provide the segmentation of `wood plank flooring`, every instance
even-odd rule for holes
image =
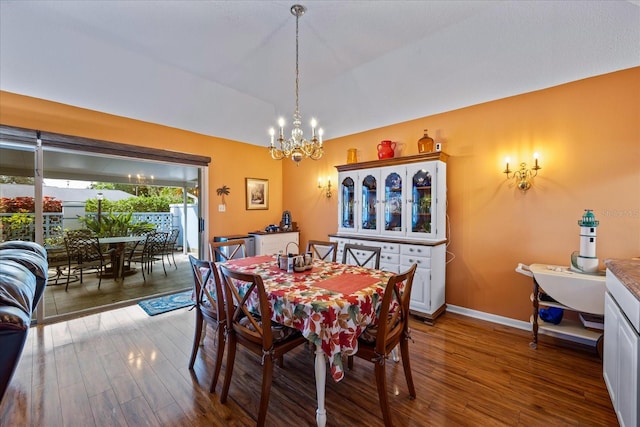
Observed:
[[[261,373],[258,359],[239,347],[228,403],[219,404],[220,381],[215,395],[208,392],[215,350],[209,329],[192,373],[187,367],[193,333],[194,313],[183,309],[150,318],[136,305],[32,329],[16,374],[0,408],[0,426],[253,426],[257,414]],[[594,351],[563,346],[543,335],[537,350],[529,349],[530,333],[446,312],[433,327],[414,319],[412,325],[414,342],[410,344],[412,368],[417,394],[416,400],[409,400],[401,364],[387,363],[388,389],[395,426],[616,426],[617,422],[602,376],[602,362]],[[275,368],[267,426],[314,426],[316,405],[313,350],[302,346],[286,356],[284,368]],[[383,426],[378,403],[372,364],[356,359],[354,367],[339,384],[327,377],[326,407],[328,411],[328,426]]]

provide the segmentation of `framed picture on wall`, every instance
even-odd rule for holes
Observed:
[[[253,210],[268,209],[269,184],[267,179],[249,178],[245,178],[246,188],[246,210]]]

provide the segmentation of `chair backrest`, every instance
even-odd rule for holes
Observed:
[[[311,252],[314,258],[334,262],[336,261],[337,255],[338,243],[336,242],[313,240],[309,240],[307,246],[306,252]]]
[[[239,339],[262,347],[263,351],[267,352],[271,350],[274,340],[271,325],[271,313],[262,278],[258,275],[233,271],[222,264],[219,268],[224,289],[227,318],[227,328],[235,332]]]
[[[224,300],[224,296],[219,275],[215,264],[207,260],[200,260],[189,254],[189,259],[192,270],[194,287],[193,288],[195,303],[206,315],[213,310],[215,310],[215,316],[220,323],[225,320]]]
[[[346,264],[362,266],[379,269],[381,253],[381,248],[379,247],[351,244],[347,243],[344,248],[342,263]]]
[[[246,243],[245,239],[235,239],[221,242],[211,242],[209,245],[209,259],[213,262],[224,262],[236,258],[243,258],[247,256]]]
[[[146,235],[147,237],[145,243],[144,251],[149,255],[162,254],[164,250],[169,234],[168,232],[160,231],[154,231]]]
[[[175,250],[177,244],[177,240],[179,235],[179,229],[177,228],[172,228],[167,238],[166,245],[166,249],[167,251],[171,251]]]
[[[413,281],[417,265],[414,263],[411,268],[403,273],[392,276],[387,283],[382,301],[378,318],[376,342],[375,346],[377,354],[386,354],[404,337],[408,337],[409,319],[409,307]]]
[[[97,238],[85,233],[67,233],[64,237],[64,241],[69,259],[79,263],[85,263],[97,260],[102,259],[102,251]]]

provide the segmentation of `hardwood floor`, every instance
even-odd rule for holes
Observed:
[[[34,328],[30,332],[22,359],[0,409],[1,426],[254,426],[259,403],[260,371],[259,360],[239,347],[228,403],[219,404],[220,379],[215,395],[208,392],[214,353],[210,329],[198,355],[193,373],[187,369],[195,314],[186,308],[150,318],[137,305]],[[537,350],[529,349],[530,333],[446,312],[432,327],[413,319],[412,325],[414,342],[410,344],[412,368],[417,394],[416,400],[409,400],[402,367],[390,361],[388,365],[388,389],[396,426],[616,426],[617,422],[602,376],[602,362],[594,351],[558,345],[548,337],[542,336]],[[284,369],[275,367],[267,426],[297,425],[315,426],[314,354],[311,347],[302,346],[286,356]],[[328,426],[381,426],[382,422],[371,363],[355,360],[355,366],[339,384],[327,377]]]

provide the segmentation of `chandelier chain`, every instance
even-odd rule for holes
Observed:
[[[274,128],[270,129],[271,140],[268,149],[273,160],[280,160],[286,158],[291,158],[298,165],[303,158],[310,158],[314,160],[320,159],[323,155],[322,136],[323,132],[321,128],[316,130],[316,120],[312,118],[311,122],[312,134],[309,140],[305,139],[301,127],[301,115],[299,109],[299,87],[300,83],[299,72],[299,18],[305,13],[306,9],[304,6],[296,4],[291,7],[290,11],[296,18],[296,41],[295,76],[295,110],[293,116],[293,127],[291,131],[291,137],[285,139],[284,134],[284,127],[285,123],[283,118],[278,119],[279,131],[276,140],[276,132]]]

